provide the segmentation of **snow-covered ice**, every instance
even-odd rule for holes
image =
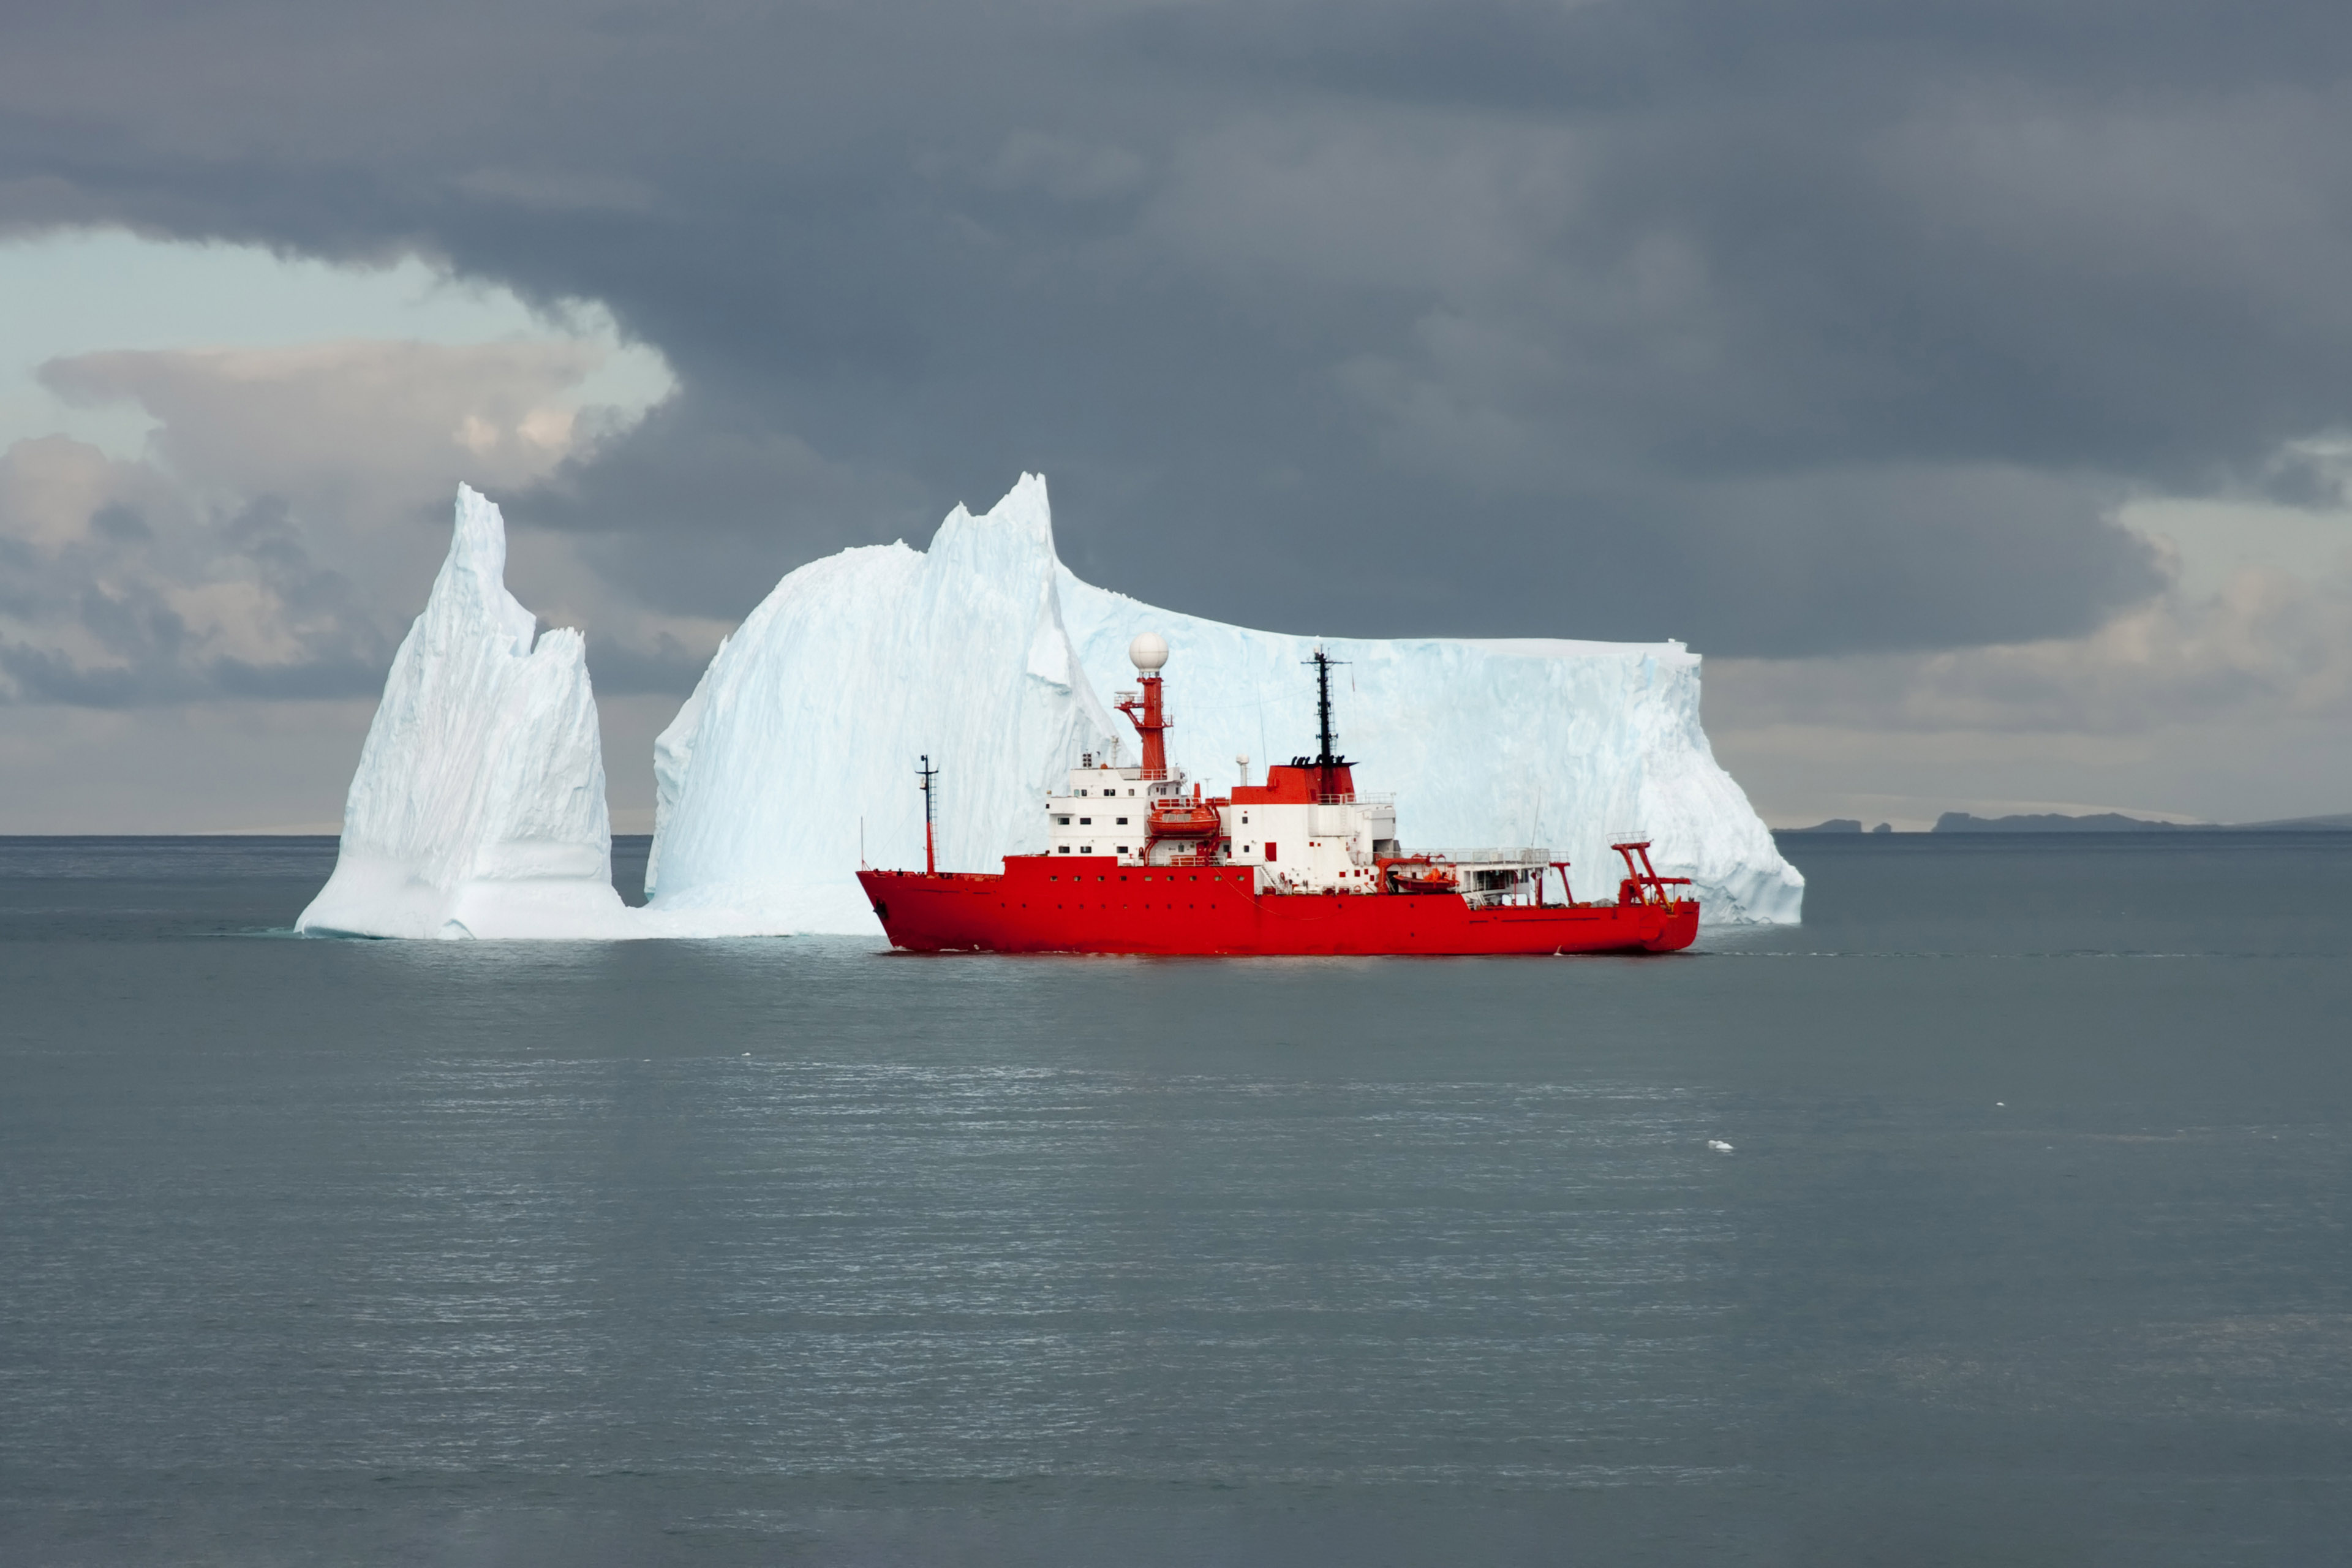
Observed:
[[[611,881],[609,818],[597,720],[580,632],[562,628],[535,637],[535,616],[505,589],[506,537],[499,510],[478,493],[460,486],[451,547],[422,613],[397,651],[347,798],[338,863],[331,879],[296,922],[306,932],[415,938],[592,938],[634,934]]]
[[[1236,754],[1253,757],[1253,771],[1314,748],[1313,684],[1302,662],[1318,639],[1242,628],[1157,608],[1078,582],[1055,557],[1045,480],[1028,475],[987,515],[952,512],[924,553],[899,545],[848,551],[791,574],[730,638],[657,747],[657,826],[648,884],[652,912],[677,934],[785,931],[874,932],[876,925],[852,877],[860,847],[879,867],[921,865],[921,809],[913,770],[921,752],[940,767],[940,865],[993,871],[1000,857],[1044,847],[1043,791],[1085,752],[1133,737],[1105,710],[1097,692],[1133,685],[1125,650],[1138,631],[1156,630],[1171,643],[1171,759],[1217,791],[1234,778]],[[1699,660],[1680,645],[1425,638],[1326,642],[1347,665],[1336,693],[1337,725],[1362,790],[1396,795],[1401,838],[1411,847],[1554,847],[1575,863],[1580,896],[1612,895],[1620,869],[1606,845],[1619,832],[1652,837],[1660,870],[1693,878],[1709,921],[1787,921],[1798,918],[1803,883],[1711,751],[1699,723]]]
[[[503,588],[504,531],[496,508],[461,488],[455,540],[425,611],[400,649],[352,789],[337,872],[299,923],[307,931],[415,936],[689,936],[878,931],[853,874],[859,863],[915,868],[923,860],[919,755],[939,767],[938,849],[943,869],[994,870],[1000,857],[1045,847],[1042,795],[1087,752],[1135,742],[1097,693],[1132,685],[1127,645],[1144,629],[1168,639],[1172,759],[1219,793],[1247,752],[1252,773],[1314,747],[1313,684],[1302,663],[1318,639],[1251,630],[1157,608],[1077,581],[1055,557],[1045,481],[1026,475],[988,514],[950,513],[925,552],[899,544],[848,550],[789,574],[725,643],[655,749],[658,809],[645,910],[625,910],[609,884],[609,835],[595,714],[577,632],[532,637],[533,617]],[[1678,643],[1337,638],[1336,723],[1362,791],[1395,795],[1402,839],[1417,849],[1549,847],[1571,860],[1580,894],[1606,897],[1619,874],[1605,845],[1621,832],[1652,837],[1661,871],[1692,877],[1709,921],[1796,921],[1804,884],[1710,750],[1699,721],[1699,660]]]

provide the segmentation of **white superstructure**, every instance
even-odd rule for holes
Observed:
[[[1181,769],[1170,769],[1171,778],[1149,780],[1142,767],[1120,767],[1088,753],[1068,773],[1063,791],[1046,795],[1049,827],[1049,854],[1059,856],[1108,855],[1129,864],[1146,864],[1150,804],[1153,800],[1175,800],[1188,791]]]

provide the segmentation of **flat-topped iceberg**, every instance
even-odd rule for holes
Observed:
[[[1700,722],[1700,659],[1679,643],[1630,644],[1551,639],[1322,639],[1256,631],[1167,611],[1082,583],[1064,570],[1058,577],[1063,616],[1085,668],[1107,676],[1123,666],[1129,639],[1147,628],[1164,637],[1173,650],[1164,675],[1181,719],[1171,753],[1217,791],[1234,779],[1238,755],[1262,765],[1316,750],[1314,689],[1306,658],[1319,645],[1345,665],[1334,679],[1334,725],[1360,791],[1395,795],[1400,841],[1413,850],[1545,847],[1568,861],[1578,898],[1613,897],[1623,866],[1608,846],[1626,835],[1653,839],[1659,870],[1693,879],[1708,922],[1795,922],[1804,887],[1732,777],[1715,760]]]
[[[398,649],[347,797],[338,862],[331,879],[296,922],[304,932],[409,938],[579,938],[625,935],[625,910],[611,882],[609,820],[597,718],[580,632],[562,628],[537,636],[535,616],[505,589],[506,537],[499,510],[475,490],[460,486],[451,546],[425,607]]]

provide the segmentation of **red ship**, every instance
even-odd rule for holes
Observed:
[[[932,771],[925,759],[926,868],[922,873],[861,868],[858,879],[894,946],[916,952],[1076,952],[1172,955],[1399,955],[1535,954],[1678,951],[1695,941],[1700,913],[1686,878],[1659,876],[1641,839],[1612,845],[1626,865],[1614,902],[1576,902],[1569,891],[1567,865],[1540,849],[1404,854],[1397,842],[1393,801],[1356,793],[1350,763],[1334,751],[1328,656],[1316,651],[1320,752],[1268,768],[1264,784],[1240,784],[1229,796],[1207,797],[1167,762],[1161,674],[1169,650],[1159,636],[1145,632],[1129,648],[1141,689],[1118,698],[1142,741],[1139,768],[1087,756],[1046,805],[1051,835],[1046,853],[1005,857],[998,873],[938,872],[933,845]],[[1546,872],[1557,872],[1561,898],[1547,900]]]

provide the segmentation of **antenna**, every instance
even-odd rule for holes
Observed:
[[[934,792],[933,782],[939,771],[931,766],[927,753],[921,756],[919,771],[924,800],[926,847],[926,876],[936,876],[934,819]]]
[[[1333,793],[1332,770],[1347,765],[1347,760],[1336,752],[1336,738],[1333,729],[1329,684],[1331,666],[1347,662],[1331,659],[1324,648],[1318,643],[1309,661],[1317,669],[1319,752],[1312,763],[1318,771],[1318,793],[1328,795]]]

